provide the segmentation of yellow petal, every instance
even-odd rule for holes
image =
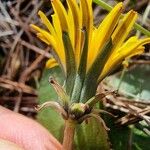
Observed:
[[[93,28],[93,17],[92,4],[92,0],[81,0],[80,3],[80,7],[81,5],[80,9],[82,10],[82,25],[83,29],[85,27],[86,30],[88,35],[88,43],[90,43],[91,39],[92,36],[91,36]]]
[[[100,80],[108,74],[112,69],[116,68],[116,66],[120,65],[122,61],[126,58],[128,58],[135,55],[141,54],[143,51],[144,50],[142,46],[148,43],[150,43],[150,38],[146,38],[146,39],[139,40],[135,37],[132,37],[121,47],[112,55],[111,56],[108,60],[99,78],[99,80]]]
[[[81,36],[82,20],[82,15],[80,13],[79,7],[76,1],[72,0],[67,0],[67,2],[69,9],[69,13],[71,14],[70,17],[72,17],[73,21],[74,26],[73,24],[72,27],[74,27],[74,45],[73,45],[75,53],[75,58],[77,66],[78,66],[80,57],[81,43]]]
[[[57,45],[58,53],[62,54],[61,55],[61,62],[64,68],[65,74],[66,72],[66,65],[65,54],[63,42],[62,37],[62,32],[59,18],[57,14],[53,14],[52,16],[52,20],[55,31],[57,36],[55,38]]]
[[[95,48],[94,50],[95,44],[95,37],[97,33],[97,30],[99,29],[95,28],[94,27],[92,34],[91,44],[89,49],[88,52],[88,57],[87,61],[88,65],[87,66],[87,71],[89,69],[97,55],[95,54],[97,54]]]
[[[60,21],[57,14],[53,14],[52,16],[52,20],[55,31],[57,34],[59,38],[60,40],[62,36],[61,24],[60,26]]]
[[[72,34],[68,36],[70,37],[71,35],[70,41],[71,39],[72,46],[75,51],[75,27],[73,15],[71,10],[69,7],[68,14],[68,20],[70,24],[70,34]]]
[[[53,36],[46,31],[41,29],[42,30],[38,33],[41,33],[44,38],[45,36],[45,39],[49,42],[49,46],[50,44],[56,51],[57,49],[57,47],[56,42]]]
[[[85,0],[81,0],[83,1],[80,1],[80,10],[82,17],[82,28],[85,28],[87,33],[88,39],[88,50],[87,67],[86,69],[87,71],[90,66],[91,63],[92,65],[93,60],[92,58],[92,61],[89,61],[90,54],[89,54],[92,49],[93,51],[93,47],[91,47],[92,34],[93,30],[93,17],[92,4],[92,0],[87,0],[89,1]],[[84,38],[85,37],[82,37],[82,41]],[[82,44],[84,44],[83,41]],[[82,47],[84,46],[82,45],[81,45]]]
[[[123,19],[120,20],[119,24],[113,33],[112,38],[113,44],[113,46],[114,44],[113,49],[115,49],[121,46],[121,45],[124,41],[128,35],[133,26],[133,25],[135,22],[137,18],[137,13],[134,11],[132,10],[126,14]]]
[[[86,28],[87,31],[89,31],[93,25],[93,20],[92,5],[92,0],[81,0],[80,2],[80,6],[82,7],[80,7],[82,11],[82,22],[83,20],[82,24],[83,22],[82,26]]]
[[[58,66],[58,64],[54,58],[50,58],[46,63],[45,67],[48,68],[52,68],[56,66]]]
[[[36,34],[39,36],[37,37],[43,38],[43,42],[45,38],[46,44],[48,41],[48,45],[51,45],[55,48],[53,49],[57,49],[55,40],[53,36],[51,35],[46,31],[42,29],[35,25],[31,24],[30,26],[39,33],[41,34]]]
[[[92,35],[94,40],[92,40],[91,46],[93,46],[89,49],[88,60],[89,65],[88,68],[89,68],[95,59],[98,53],[100,53],[100,51],[105,44],[109,39],[117,24],[122,11],[123,7],[122,3],[118,3],[113,9],[105,18],[100,25],[96,31],[96,28],[93,35]],[[93,57],[92,61],[91,62],[90,56],[92,53]]]
[[[58,16],[58,18],[59,18],[62,31],[68,32],[69,34],[70,39],[73,46],[74,41],[73,37],[73,33],[70,31],[72,31],[72,27],[70,26],[70,22],[68,22],[72,20],[69,20],[66,9],[65,8],[60,0],[51,0],[52,5],[56,16]]]
[[[48,45],[50,45],[49,41],[47,41],[47,39],[42,35],[44,34],[38,33],[37,32],[37,37],[42,41]]]
[[[126,57],[128,59],[136,55],[142,54],[144,51],[145,47],[143,46],[141,46],[136,49],[135,50],[135,51],[131,53],[131,54]]]
[[[123,7],[122,3],[118,3],[112,10],[105,18],[102,22],[98,28],[98,31],[96,36],[95,39],[97,39],[95,45],[96,43],[96,47],[97,45],[98,49],[101,49],[105,43],[109,39],[117,24],[122,11]]]
[[[58,15],[61,25],[62,30],[64,31],[68,31],[68,26],[69,24],[67,18],[67,13],[63,5],[60,0],[51,0],[51,1],[53,8],[53,9],[56,15],[57,14]]]
[[[55,31],[52,25],[48,19],[42,11],[39,11],[38,14],[40,17],[43,23],[48,29],[52,35],[55,35]]]
[[[31,25],[29,26],[37,32],[40,32],[44,29],[42,29],[37,26],[33,24],[29,24]]]
[[[32,28],[38,32],[37,35],[39,38],[47,44],[52,46],[53,48],[53,49],[59,58],[63,66],[64,70],[65,72],[66,70],[66,65],[65,61],[66,63],[65,59],[64,48],[61,41],[57,42],[59,41],[53,36],[46,31],[34,25],[31,25]]]

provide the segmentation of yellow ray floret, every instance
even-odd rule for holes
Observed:
[[[92,0],[87,0],[89,1],[85,0],[84,0],[80,1],[81,8],[80,6],[80,8],[82,12],[82,27],[86,28],[87,32],[89,37],[88,38],[90,42],[91,36],[93,25],[93,20],[92,5]]]
[[[127,37],[133,26],[133,25],[135,22],[137,18],[137,13],[134,11],[132,10],[126,14],[123,18],[123,19],[120,20],[118,25],[112,35],[112,39],[114,47],[112,48],[115,49],[116,49],[121,46],[124,41]]]
[[[103,67],[99,73],[98,82],[102,79],[118,66],[121,65],[124,59],[140,54],[144,51],[144,44],[150,43],[150,38],[147,38],[140,40],[135,36],[127,39],[128,35],[132,28],[137,18],[137,13],[132,10],[126,14],[122,16],[123,4],[119,2],[112,10],[104,19],[98,27],[94,27],[93,22],[92,0],[82,0],[78,1],[74,0],[66,0],[68,6],[65,8],[60,0],[51,0],[52,5],[54,12],[52,15],[52,22],[50,22],[43,12],[39,11],[39,15],[43,23],[48,29],[44,30],[34,25],[30,26],[37,32],[37,36],[44,42],[49,45],[53,46],[54,57],[47,62],[46,67],[54,67],[59,63],[66,74],[68,72],[71,74],[68,70],[74,68],[73,71],[77,73],[80,67],[83,63],[86,68],[83,68],[84,72],[88,74],[93,65],[93,63],[101,57],[96,57],[104,55],[103,49],[105,49],[107,53],[105,59]],[[112,41],[112,45],[110,46],[108,51],[106,44],[108,41]],[[82,63],[82,59],[86,62]],[[70,61],[70,65],[66,64]],[[87,58],[83,57],[87,55]]]
[[[48,29],[51,34],[54,35],[56,34],[54,29],[52,25],[48,19],[42,11],[39,11],[38,14],[40,17],[43,23]]]
[[[31,27],[39,33],[37,33],[37,37],[38,37],[44,42],[48,45],[52,46],[54,48],[55,52],[59,58],[64,68],[64,72],[65,70],[65,58],[64,49],[61,41],[57,41],[59,40],[55,37],[51,35],[51,34],[44,30],[32,24]]]
[[[99,80],[100,80],[107,75],[111,71],[119,66],[125,58],[129,58],[133,56],[138,55],[144,52],[144,47],[141,45],[144,45],[148,43],[150,43],[150,38],[148,38],[140,40],[136,37],[131,37],[131,39],[130,37],[128,41],[123,44],[123,46],[119,48],[116,52],[111,55],[107,61],[103,70],[101,74],[100,75]]]
[[[58,64],[54,58],[50,58],[46,63],[46,68],[52,68],[56,66],[58,66]]]
[[[61,20],[60,24],[61,23],[62,30],[67,31],[68,31],[69,25],[67,18],[67,13],[60,0],[51,0],[51,1],[55,14],[57,14],[59,18],[59,20]]]
[[[73,20],[73,24],[69,25],[73,27],[71,28],[74,28],[72,32],[73,32],[72,35],[74,36],[73,49],[74,47],[75,59],[78,67],[80,56],[81,44],[80,40],[81,42],[81,36],[82,20],[79,8],[77,3],[75,2],[77,1],[71,0],[67,0],[67,3],[69,8],[68,15],[70,14],[70,18],[71,16]]]
[[[113,31],[117,24],[122,11],[122,7],[123,7],[122,3],[119,3],[119,4],[115,6],[113,10],[108,14],[99,26],[97,30],[95,28],[93,35],[91,36],[93,36],[91,45],[89,50],[88,57],[88,62],[89,66],[87,67],[90,67],[97,55],[101,50],[102,48],[108,40],[110,37]],[[92,60],[90,56],[92,55]]]

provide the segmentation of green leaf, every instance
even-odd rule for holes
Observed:
[[[84,44],[80,60],[79,68],[77,72],[75,81],[72,95],[71,100],[73,102],[79,102],[79,100],[81,92],[82,87],[86,73],[87,64],[88,50],[88,37],[86,29],[83,29],[84,39]]]
[[[129,98],[140,99],[147,101],[150,99],[150,78],[148,77],[150,73],[150,65],[145,65],[139,65],[128,71],[127,70],[122,80],[119,91],[125,95]],[[112,86],[112,88],[117,89],[121,79],[121,76],[119,75],[114,75],[109,77],[105,80],[109,86]]]
[[[123,126],[119,126],[114,123],[115,121],[115,120],[105,115],[103,116],[107,117],[105,120],[107,125],[110,129],[109,135],[110,141],[112,145],[112,149],[117,150],[128,150],[128,145],[130,130],[128,127]]]
[[[76,130],[75,141],[75,150],[84,150],[82,149],[89,150],[93,150],[91,149],[98,150],[107,150],[111,149],[108,147],[110,146],[109,143],[107,133],[103,126],[100,124],[94,119],[90,118],[87,122],[82,123],[82,124],[77,126]]]
[[[112,41],[110,37],[110,40],[107,42],[106,43],[103,48],[99,53],[96,58],[91,67],[87,73],[83,86],[83,87],[80,99],[81,102],[84,103],[89,99],[94,96],[98,85],[97,81],[100,74],[110,54],[112,49]]]
[[[65,84],[66,91],[69,96],[71,96],[72,91],[74,86],[75,77],[76,73],[76,69],[75,58],[73,49],[69,36],[67,32],[63,32],[63,40],[65,49],[66,65],[66,72],[67,72]]]
[[[136,150],[149,150],[150,140],[150,136],[147,135],[140,130],[135,127],[131,129],[132,133],[133,133],[132,138],[132,148]]]
[[[142,131],[138,130],[134,125],[132,128],[125,126],[116,125],[112,119],[108,118],[106,119],[108,123],[106,123],[111,129],[109,133],[109,137],[112,145],[112,149],[117,150],[129,150],[127,149],[136,150],[149,150],[150,140],[150,136],[149,136],[145,134]]]
[[[40,84],[39,93],[39,104],[43,104],[43,103],[51,100],[53,101],[57,101],[58,98],[56,93],[52,86],[48,83],[49,76],[53,76],[62,86],[64,79],[63,73],[62,73],[60,68],[59,67],[55,67],[51,69],[50,70],[46,69],[43,74]],[[58,140],[62,141],[62,136],[63,134],[62,129],[64,124],[64,120],[62,118],[57,112],[50,108],[46,108],[41,111],[39,111],[37,116],[37,120],[53,134]]]

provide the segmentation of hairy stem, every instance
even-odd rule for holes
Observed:
[[[66,120],[65,125],[64,133],[63,144],[63,150],[72,150],[73,146],[74,139],[75,129],[76,123],[74,121],[70,120]]]

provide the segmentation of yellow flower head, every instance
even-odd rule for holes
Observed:
[[[87,79],[91,79],[97,83],[101,81],[104,77],[110,73],[117,67],[122,64],[123,60],[126,58],[143,53],[144,49],[143,45],[150,42],[150,38],[139,39],[135,36],[131,37],[128,40],[127,37],[135,22],[137,18],[137,13],[132,10],[130,11],[122,17],[121,16],[122,11],[123,7],[122,3],[118,3],[106,17],[98,27],[94,27],[93,23],[92,0],[80,0],[79,3],[75,0],[66,0],[68,8],[64,7],[60,0],[51,0],[51,2],[54,12],[52,16],[52,22],[49,21],[43,12],[39,11],[39,15],[43,23],[47,29],[45,30],[33,25],[30,26],[37,31],[37,36],[43,41],[47,44],[53,47],[54,58],[50,59],[47,63],[46,66],[51,68],[59,64],[63,70],[67,78],[71,75],[71,78],[77,78],[72,76],[76,75],[80,76],[80,80],[84,80],[83,87]]]

